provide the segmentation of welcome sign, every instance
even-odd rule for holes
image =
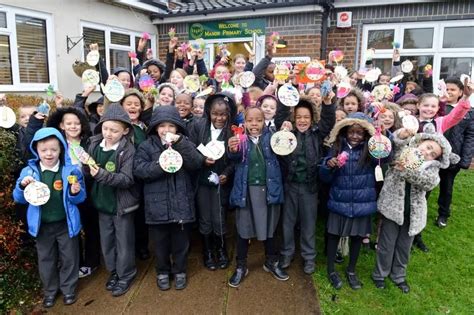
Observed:
[[[265,35],[265,19],[248,19],[246,20],[217,21],[198,23],[191,23],[189,26],[189,39],[194,40],[199,38],[208,39],[239,38],[240,37],[251,37],[255,32],[257,36]]]

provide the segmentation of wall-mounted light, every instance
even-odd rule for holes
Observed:
[[[277,43],[276,46],[276,48],[286,48],[288,43],[287,42],[286,40],[280,38]]]

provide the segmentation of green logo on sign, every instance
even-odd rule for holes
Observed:
[[[193,39],[202,38],[204,34],[204,26],[201,24],[199,23],[195,23],[191,25],[190,30],[190,35]]]

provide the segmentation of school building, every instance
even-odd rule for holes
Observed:
[[[274,31],[280,34],[280,44],[275,57],[276,62],[306,62],[314,58],[325,59],[330,50],[340,50],[345,54],[342,64],[349,68],[357,69],[365,63],[365,51],[371,47],[376,49],[374,63],[385,72],[390,71],[393,42],[399,43],[402,59],[410,59],[418,67],[420,75],[425,64],[432,64],[434,80],[464,73],[472,76],[474,64],[474,2],[469,0],[453,0],[449,1],[429,0],[408,1],[338,0],[205,0],[198,1],[180,0],[79,0],[75,1],[47,0],[42,1],[26,0],[0,0],[0,92],[31,93],[43,93],[50,84],[70,98],[81,90],[81,80],[72,71],[71,66],[76,59],[84,60],[88,43],[98,42],[109,70],[119,66],[131,68],[128,51],[134,51],[142,32],[150,33],[149,47],[153,50],[154,55],[164,60],[169,38],[168,33],[170,27],[175,27],[180,41],[192,41],[202,37],[206,47],[206,64],[212,65],[220,43],[226,43],[232,55],[240,52],[246,54],[244,43],[254,44],[257,61],[265,55],[265,45]]]

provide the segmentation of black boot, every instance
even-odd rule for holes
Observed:
[[[203,261],[206,268],[214,272],[217,268],[216,263],[214,259],[212,251],[213,247],[212,241],[212,237],[211,233],[206,235],[202,235],[203,245]]]
[[[425,244],[423,241],[421,234],[420,232],[419,234],[415,235],[415,236],[413,244],[419,249],[423,252],[425,252],[425,253],[429,251],[429,249]]]
[[[220,235],[222,236],[215,235],[215,242],[217,249],[217,264],[218,268],[222,269],[226,269],[229,265],[229,259],[228,255],[227,250],[225,235]]]
[[[237,261],[237,265],[236,269],[231,277],[228,282],[228,285],[235,288],[238,288],[243,280],[248,274],[248,267],[247,269],[246,261]]]

